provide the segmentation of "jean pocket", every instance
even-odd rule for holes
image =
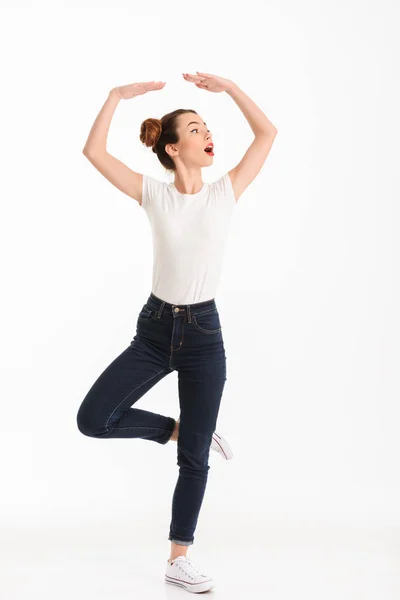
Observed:
[[[220,333],[222,329],[218,312],[216,309],[212,311],[195,315],[194,313],[192,316],[192,320],[193,324],[197,329],[203,333],[208,334],[215,334]]]
[[[147,304],[144,304],[140,312],[139,311],[138,319],[141,320],[147,320],[151,319],[154,315],[156,310],[149,308]]]

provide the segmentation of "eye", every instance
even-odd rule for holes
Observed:
[[[199,129],[197,128],[194,129],[190,131],[192,132],[196,130],[197,131],[199,131]],[[210,132],[210,130],[206,130],[209,132]]]

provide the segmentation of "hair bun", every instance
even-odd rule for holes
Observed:
[[[148,147],[152,147],[153,150],[159,139],[162,131],[162,124],[160,119],[153,118],[149,118],[142,122],[140,130],[140,141]]]

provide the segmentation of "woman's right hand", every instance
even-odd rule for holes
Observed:
[[[136,96],[144,94],[150,91],[154,91],[162,89],[165,85],[166,82],[158,81],[152,81],[146,82],[134,83],[126,85],[113,88],[111,91],[115,93],[119,98],[124,99],[130,99]]]

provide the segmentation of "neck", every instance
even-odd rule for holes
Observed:
[[[203,183],[200,169],[197,168],[192,170],[185,169],[184,171],[178,170],[175,175],[174,185],[177,191],[184,194],[194,194],[200,191],[203,187]]]

